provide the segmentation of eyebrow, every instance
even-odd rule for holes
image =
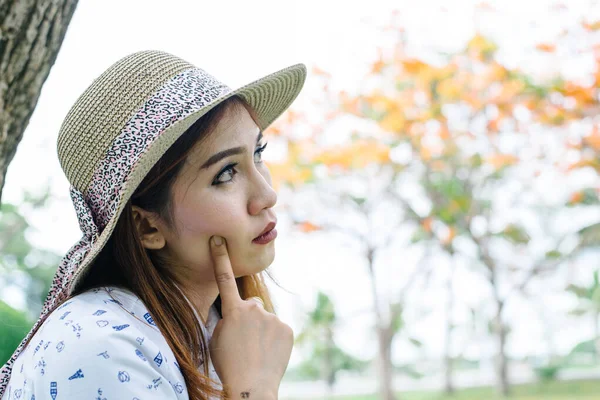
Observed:
[[[206,169],[215,164],[224,158],[234,155],[246,153],[246,147],[236,147],[221,151],[217,153],[212,156],[202,165],[200,169]],[[257,137],[256,144],[261,140],[264,132],[260,131]]]

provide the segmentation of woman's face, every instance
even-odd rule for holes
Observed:
[[[167,244],[163,250],[190,269],[185,274],[193,274],[193,280],[214,280],[212,261],[209,250],[209,239],[214,235],[225,237],[235,277],[239,277],[257,273],[268,267],[274,259],[274,240],[266,244],[253,243],[253,239],[260,235],[269,223],[277,221],[272,207],[276,204],[277,196],[271,185],[271,179],[268,169],[260,157],[266,143],[258,127],[243,106],[230,107],[210,135],[193,148],[173,186],[171,196],[174,227],[161,227]]]

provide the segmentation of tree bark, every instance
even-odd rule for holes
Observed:
[[[452,251],[450,254],[450,273],[447,282],[447,294],[448,296],[446,306],[446,331],[444,347],[444,366],[445,372],[444,393],[447,395],[453,395],[455,391],[453,380],[453,365],[454,361],[451,353],[452,333],[454,328],[452,315],[454,307],[454,299],[453,286],[454,280],[455,262]]]
[[[379,296],[376,283],[376,278],[374,268],[374,249],[369,248],[367,255],[369,275],[371,283],[371,287],[374,304],[374,309],[376,320],[376,330],[378,342],[378,366],[380,377],[380,391],[382,400],[396,400],[393,391],[393,384],[392,380],[393,374],[391,356],[391,343],[393,339],[393,332],[390,325],[384,322],[379,305]]]
[[[325,343],[324,366],[324,370],[323,375],[326,381],[328,390],[328,398],[332,397],[336,376],[333,363],[333,359],[334,355],[333,352],[335,345],[333,338],[333,331],[331,327],[327,327],[325,331]]]
[[[0,0],[0,202],[8,166],[15,154],[16,150],[38,101],[42,87],[56,58],[77,4],[77,0]]]
[[[497,313],[495,319],[495,324],[498,342],[498,351],[496,363],[497,373],[497,392],[503,397],[508,397],[510,394],[510,385],[508,377],[508,361],[506,355],[506,345],[507,333],[505,324],[503,322],[503,315],[504,302],[498,302],[497,307]]]
[[[391,358],[391,346],[394,335],[391,326],[381,326],[378,328],[379,358],[380,363],[379,366],[381,381],[381,387],[380,391],[382,400],[396,400],[393,387],[393,366]]]
[[[600,317],[600,313],[594,310],[593,313],[593,319],[594,327],[593,331],[594,333],[594,347],[595,351],[594,352],[593,359],[594,363],[597,363],[599,359],[600,339],[600,328],[599,323]]]

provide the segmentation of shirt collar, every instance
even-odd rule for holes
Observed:
[[[131,314],[139,318],[143,318],[149,311],[140,298],[130,290],[125,288],[108,286],[104,288],[109,294],[120,302],[122,307]],[[197,319],[205,330],[205,334],[210,338],[220,318],[219,314],[214,304],[209,309],[206,325],[204,325],[195,308],[187,297],[179,287],[178,288],[182,295],[186,300],[192,309]]]

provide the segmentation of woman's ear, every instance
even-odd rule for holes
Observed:
[[[162,232],[160,225],[158,224],[159,218],[155,213],[152,213],[134,205],[132,208],[133,220],[142,244],[146,249],[155,250],[162,249],[166,244],[166,239]]]

